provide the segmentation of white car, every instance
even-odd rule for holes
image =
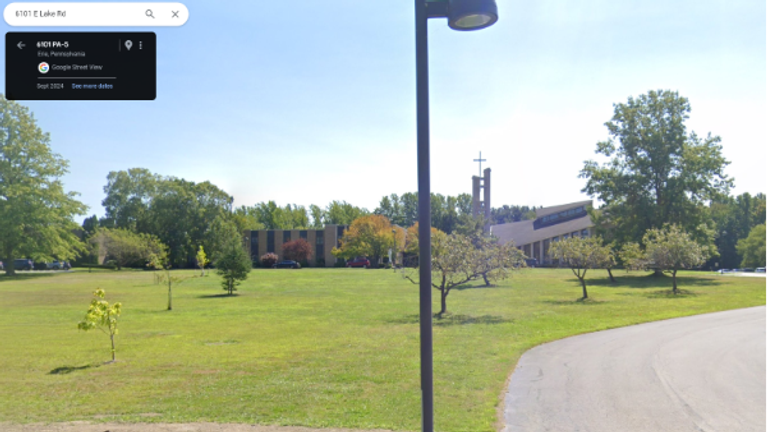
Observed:
[[[766,273],[766,268],[764,267],[759,267],[755,269],[755,273]]]

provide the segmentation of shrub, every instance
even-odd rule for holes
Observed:
[[[269,252],[261,257],[260,260],[263,267],[268,268],[272,268],[274,264],[278,262],[278,257],[275,253]]]

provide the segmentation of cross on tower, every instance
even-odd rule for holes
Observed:
[[[480,152],[479,155],[479,159],[472,160],[479,163],[479,172],[478,177],[482,177],[482,162],[486,161],[486,159],[482,159],[482,152]]]

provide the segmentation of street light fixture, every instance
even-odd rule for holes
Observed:
[[[431,206],[429,140],[429,107],[427,19],[432,18],[448,18],[448,25],[453,29],[462,31],[477,30],[490,26],[499,20],[495,0],[415,0],[416,35],[417,105],[417,130],[419,229],[420,327],[421,349],[422,430],[422,432],[434,432],[432,331],[431,260]]]

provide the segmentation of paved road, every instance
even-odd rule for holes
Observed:
[[[766,306],[661,321],[573,337],[539,346],[525,353],[512,376],[505,402],[505,432],[539,431],[620,432],[737,432],[766,431]]]

